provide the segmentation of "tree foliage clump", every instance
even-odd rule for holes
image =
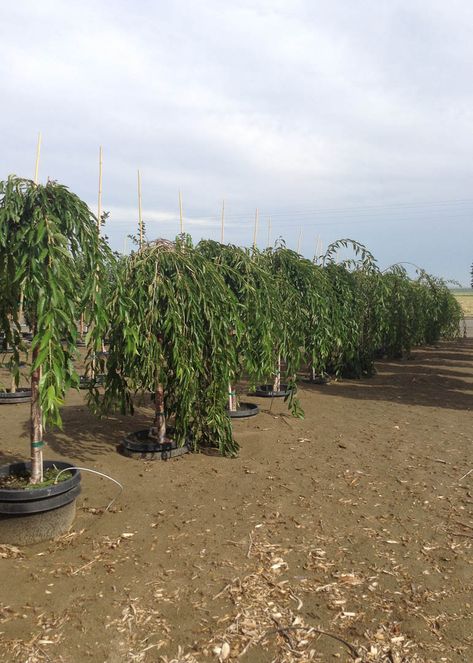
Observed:
[[[244,375],[253,386],[269,375],[274,369],[274,353],[277,312],[275,293],[276,285],[271,274],[256,256],[254,251],[232,245],[226,245],[210,240],[202,240],[197,247],[197,251],[210,260],[221,274],[227,286],[235,298],[240,332],[235,340],[237,355],[237,363],[232,380],[237,380]]]
[[[204,240],[195,248],[188,237],[180,235],[174,243],[161,240],[150,243],[120,262],[118,273],[110,288],[109,323],[96,333],[108,338],[110,342],[104,395],[93,389],[90,396],[92,404],[107,408],[119,405],[123,412],[133,411],[133,396],[137,390],[157,392],[162,388],[167,420],[173,425],[173,435],[180,444],[192,437],[194,446],[213,445],[226,455],[237,452],[226,410],[229,382],[245,377],[253,384],[278,372],[278,358],[282,360],[282,371],[290,388],[289,405],[295,415],[302,415],[295,394],[295,375],[307,365],[321,375],[328,373],[358,377],[372,375],[375,359],[381,353],[393,358],[408,353],[413,345],[431,342],[446,334],[455,334],[460,314],[453,297],[443,282],[423,274],[413,281],[400,266],[381,273],[373,256],[364,246],[350,240],[342,240],[330,246],[321,266],[307,260],[280,244],[261,252]],[[335,256],[340,247],[353,249],[354,259],[337,262]]]
[[[175,243],[162,240],[148,243],[125,259],[120,268],[120,276],[109,303],[109,323],[101,332],[109,341],[105,392],[102,399],[95,388],[91,393],[91,403],[107,408],[119,405],[123,412],[133,412],[133,395],[138,390],[154,392],[159,388],[163,388],[166,419],[172,423],[174,439],[180,444],[190,440],[194,446],[215,445],[223,454],[232,455],[238,448],[233,439],[230,421],[225,411],[229,378],[234,374],[237,361],[235,339],[240,339],[241,328],[236,299],[226,285],[223,275],[213,262],[194,249],[188,237],[180,236]]]
[[[41,471],[39,457],[34,451],[42,446],[41,427],[46,424],[61,425],[60,410],[67,389],[78,384],[79,379],[73,363],[76,353],[77,321],[85,307],[89,307],[91,318],[98,321],[106,314],[100,286],[102,268],[109,250],[99,236],[96,219],[84,202],[62,185],[52,181],[40,186],[29,180],[11,176],[0,184],[0,282],[3,286],[0,301],[0,328],[6,341],[13,349],[11,366],[17,381],[19,374],[19,351],[21,347],[20,302],[24,300],[24,305],[33,335],[31,346],[32,356],[31,376],[33,409],[32,414],[32,440],[33,474],[36,481]],[[76,275],[76,265],[79,260],[83,266],[83,277],[79,286]]]
[[[0,327],[13,351],[14,360],[18,363],[17,351],[21,343],[19,312],[22,291],[33,335],[31,350],[36,352],[32,370],[41,366],[40,399],[45,421],[55,424],[61,423],[59,409],[66,389],[78,383],[78,377],[73,365],[76,349],[77,330],[76,323],[81,311],[88,305],[95,320],[105,315],[100,285],[102,268],[108,253],[106,246],[98,237],[96,219],[85,203],[63,185],[50,181],[45,185],[37,185],[32,181],[11,176],[8,180],[0,183],[0,282],[9,285],[3,291],[0,300]],[[83,266],[80,287],[77,280],[76,265],[79,260]]]
[[[325,269],[335,295],[335,299],[331,310],[336,341],[336,346],[330,360],[328,370],[338,375],[358,378],[372,375],[374,371],[374,358],[381,341],[382,334],[381,330],[384,313],[383,289],[378,266],[374,256],[362,245],[350,239],[341,239],[330,245],[324,257]],[[340,262],[335,261],[340,248],[353,250],[354,257]]]
[[[175,242],[160,240],[146,243],[128,257],[114,256],[100,235],[97,220],[86,205],[65,187],[52,181],[40,186],[29,180],[12,177],[0,184],[0,327],[5,343],[13,348],[11,367],[17,383],[22,345],[20,317],[23,306],[33,334],[31,379],[33,391],[32,442],[36,449],[42,445],[42,424],[60,424],[60,409],[66,390],[79,382],[73,363],[76,355],[77,321],[87,319],[87,374],[106,373],[103,393],[92,379],[88,402],[98,411],[118,407],[124,412],[133,412],[133,397],[138,390],[156,394],[155,425],[150,427],[150,436],[157,434],[158,422],[168,422],[177,443],[191,442],[194,447],[212,445],[228,456],[237,451],[226,409],[229,383],[244,377],[253,385],[282,373],[290,388],[289,405],[296,416],[302,414],[295,396],[295,375],[308,367],[315,373],[360,377],[372,374],[376,356],[400,357],[416,345],[432,343],[458,334],[461,310],[445,282],[419,270],[417,278],[411,279],[400,264],[381,273],[374,257],[364,246],[347,238],[330,245],[321,265],[305,259],[281,243],[262,252],[204,240],[195,248],[188,236],[180,235]],[[353,250],[354,258],[340,262],[336,258],[340,249]],[[107,360],[101,352],[105,338],[108,343]]]

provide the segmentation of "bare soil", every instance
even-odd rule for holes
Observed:
[[[66,460],[108,474],[123,484],[123,492],[108,512],[104,509],[117,492],[116,484],[84,472],[75,529],[58,541],[24,548],[0,545],[0,650],[4,661],[102,662],[241,661],[245,663],[300,661],[442,661],[462,663],[473,660],[473,474],[472,469],[473,339],[415,351],[410,361],[378,362],[374,378],[313,385],[301,382],[300,396],[306,419],[291,419],[282,401],[250,397],[263,411],[255,418],[234,421],[235,436],[242,447],[238,459],[227,459],[212,455],[190,454],[171,461],[144,462],[120,456],[115,448],[126,433],[148,426],[152,411],[143,405],[134,417],[94,418],[84,406],[84,394],[70,391],[63,412],[65,430],[47,433],[46,459]],[[28,450],[28,404],[0,407],[0,463],[25,458]]]

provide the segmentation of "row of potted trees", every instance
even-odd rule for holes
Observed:
[[[77,470],[61,473],[61,481],[45,472],[42,457],[44,427],[60,425],[60,407],[69,388],[80,386],[74,363],[79,332],[86,326],[88,403],[99,414],[115,408],[132,413],[136,391],[151,392],[156,412],[149,428],[126,437],[123,450],[130,455],[176,454],[188,448],[214,446],[225,456],[237,453],[229,415],[255,414],[255,407],[237,402],[234,385],[243,378],[262,395],[285,396],[294,415],[303,416],[295,392],[295,374],[307,364],[314,380],[330,373],[360,376],[371,373],[376,353],[394,355],[409,351],[411,345],[432,341],[457,329],[461,311],[444,283],[423,273],[413,281],[399,265],[382,274],[371,254],[358,243],[343,239],[330,247],[321,261],[311,262],[281,244],[261,252],[205,240],[194,247],[189,236],[181,235],[173,242],[162,240],[145,243],[128,257],[114,255],[99,234],[97,219],[77,196],[55,181],[40,185],[13,176],[0,184],[0,284],[0,331],[12,351],[9,364],[17,385],[22,346],[21,319],[23,308],[31,327],[31,462],[0,471],[0,507],[9,522],[16,511],[6,502],[19,502],[20,491],[10,486],[12,474],[22,475],[21,485],[34,485],[53,494],[78,490]],[[339,247],[352,248],[355,258],[349,262],[335,262]],[[260,384],[270,376],[270,384]]]

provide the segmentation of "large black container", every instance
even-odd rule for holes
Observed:
[[[0,543],[24,545],[52,539],[68,531],[74,519],[76,510],[76,499],[81,489],[80,482],[81,478],[79,470],[70,469],[72,477],[56,484],[41,488],[12,489],[0,488]],[[30,471],[31,463],[27,462],[11,463],[0,468],[0,476],[4,477],[9,475],[22,474]],[[43,465],[45,469],[55,467],[59,470],[72,468],[70,463],[59,461],[45,461]]]

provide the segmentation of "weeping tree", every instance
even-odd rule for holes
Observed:
[[[107,252],[106,246],[99,238],[96,219],[85,203],[63,185],[50,181],[45,185],[37,185],[31,180],[10,176],[8,180],[0,182],[0,283],[8,283],[8,288],[2,289],[0,296],[0,330],[13,349],[12,370],[18,381],[19,369],[19,351],[21,347],[21,301],[24,299],[33,336],[31,346],[31,484],[41,482],[43,473],[42,458],[44,426],[61,424],[60,410],[67,388],[78,385],[78,377],[73,364],[76,351],[76,322],[87,300],[93,318],[100,321],[103,311],[99,286],[102,266]],[[80,257],[85,266],[83,278],[78,288],[75,265]]]
[[[295,395],[296,389],[295,376],[301,365],[304,356],[306,335],[308,324],[308,314],[302,303],[303,294],[297,283],[293,279],[293,271],[301,260],[299,254],[285,247],[282,241],[273,248],[269,248],[260,253],[255,252],[254,259],[270,274],[273,291],[273,388],[273,392],[279,392],[281,387],[282,360],[285,364],[284,373],[287,378],[289,395],[289,406],[295,416],[303,416],[303,412]]]
[[[333,311],[336,301],[326,270],[296,253],[281,246],[274,251],[272,266],[280,285],[284,289],[282,294],[289,297],[287,304],[293,305],[298,312],[280,311],[285,315],[284,322],[280,327],[285,338],[286,352],[290,352],[293,358],[290,370],[300,368],[301,363],[309,363],[313,377],[318,374],[324,374],[328,361],[333,352],[334,342]],[[277,387],[281,376],[277,374],[275,383]],[[285,310],[286,302],[280,302],[280,306]],[[281,297],[278,289],[276,297]]]
[[[103,301],[107,300],[109,293],[116,279],[117,270],[117,266],[121,256],[116,252],[109,250],[105,254],[101,265],[100,276],[100,288],[101,296]],[[83,308],[80,312],[79,318],[77,322],[78,326],[78,335],[80,341],[86,341],[86,331],[92,326],[94,319],[94,301],[83,298]],[[86,257],[82,253],[76,256],[75,263],[77,286],[82,287],[82,283],[87,281],[89,274],[89,265]],[[109,215],[108,211],[101,214],[100,227],[104,226]],[[104,242],[107,242],[108,237],[104,236]]]
[[[380,327],[384,312],[383,286],[380,273],[375,259],[365,246],[351,239],[342,239],[330,244],[323,259],[325,267],[337,300],[332,309],[336,344],[331,361],[331,370],[336,374],[359,378],[365,375],[372,375],[374,368],[374,356],[380,345],[382,336]],[[350,249],[355,257],[338,262],[337,257],[340,249]]]
[[[422,321],[423,325],[417,329],[418,335],[417,344],[431,344],[436,342],[442,337],[453,337],[458,336],[462,312],[461,307],[449,289],[446,281],[428,274],[425,270],[419,270],[419,275],[416,284],[420,300],[419,307],[419,313],[423,313]]]
[[[179,236],[174,243],[164,240],[149,242],[121,262],[117,279],[108,303],[108,321],[103,329],[95,331],[109,337],[108,362],[100,364],[106,375],[103,396],[93,387],[89,396],[91,406],[104,412],[118,406],[123,413],[133,413],[133,397],[137,390],[151,391],[154,395],[155,414],[148,433],[149,439],[159,445],[165,444],[169,434],[179,446],[191,440],[195,449],[200,445],[218,447],[222,454],[231,455],[238,451],[226,411],[228,381],[234,373],[237,360],[236,350],[241,327],[235,298],[215,264],[201,253],[195,250],[187,236]],[[237,343],[233,340],[230,330],[234,333]]]
[[[391,358],[400,358],[405,354],[409,355],[415,340],[415,325],[419,323],[420,310],[416,317],[417,299],[414,284],[409,278],[405,269],[402,265],[393,265],[382,275],[385,294],[386,313],[383,319],[381,352]]]
[[[412,346],[433,343],[442,338],[453,338],[458,336],[462,312],[461,308],[445,281],[429,274],[421,268],[411,263],[398,263],[387,269],[383,275],[386,311],[383,328],[384,343],[383,348],[387,356],[395,358],[410,353]],[[417,273],[417,278],[410,278],[403,264],[412,264]]]
[[[197,250],[212,261],[222,276],[227,286],[235,297],[241,332],[234,338],[237,355],[237,363],[228,388],[228,406],[231,411],[237,411],[237,402],[234,384],[244,375],[253,387],[272,371],[274,359],[274,297],[275,287],[272,281],[271,274],[250,250],[232,245],[226,245],[210,240],[205,240],[198,243]],[[234,330],[228,330],[232,335]]]

